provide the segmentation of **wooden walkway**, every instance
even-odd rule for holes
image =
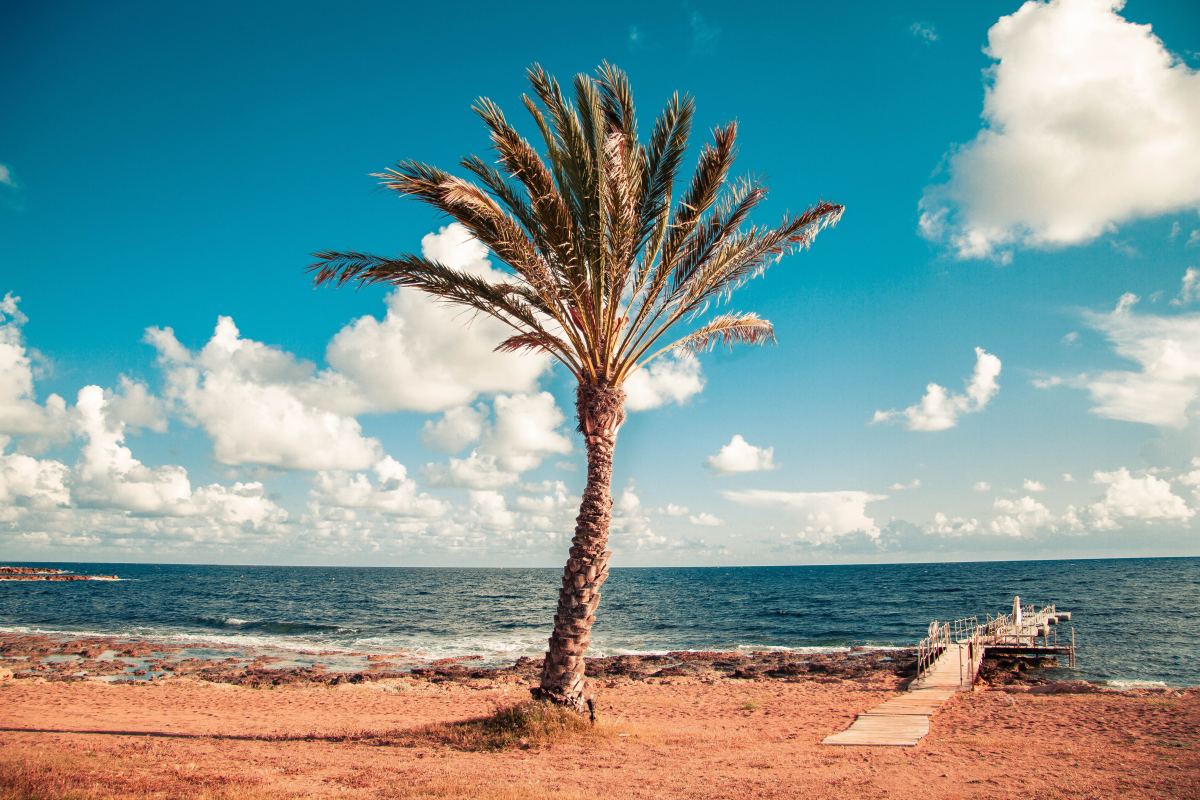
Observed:
[[[1021,607],[1019,598],[1014,598],[1014,613],[991,619],[982,625],[973,619],[931,624],[929,634],[918,646],[918,675],[906,691],[859,715],[847,730],[825,737],[822,744],[869,746],[915,746],[929,731],[930,719],[943,703],[959,692],[971,690],[985,654],[990,651],[1018,654],[1068,654],[1070,664],[1074,667],[1074,636],[1072,630],[1071,645],[1058,646],[1055,625],[1070,618],[1070,612],[1058,612],[1052,605],[1035,612],[1033,607]]]

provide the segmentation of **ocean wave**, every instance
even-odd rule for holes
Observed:
[[[297,634],[316,634],[325,633],[351,635],[359,631],[355,629],[331,624],[275,620],[251,620],[230,616],[199,616],[194,619],[200,625],[219,628],[232,628],[242,631],[248,631],[260,633],[288,635]]]
[[[1107,685],[1113,688],[1122,690],[1131,689],[1144,689],[1148,688],[1161,689],[1169,688],[1167,683],[1162,681],[1154,680],[1124,679],[1110,679],[1103,682]]]

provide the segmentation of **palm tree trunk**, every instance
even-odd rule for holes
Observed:
[[[533,690],[534,697],[570,707],[582,714],[591,710],[591,693],[586,685],[584,655],[588,646],[602,587],[608,575],[608,561],[612,551],[606,549],[612,513],[612,465],[617,433],[624,420],[624,391],[611,386],[580,384],[577,393],[577,410],[580,430],[586,442],[588,473],[569,557],[564,570],[554,627],[545,658],[539,687]]]

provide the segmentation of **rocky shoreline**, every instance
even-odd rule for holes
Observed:
[[[261,688],[307,684],[332,685],[369,683],[398,678],[414,678],[435,683],[448,682],[527,683],[535,680],[541,662],[525,656],[508,665],[487,665],[479,655],[431,660],[404,653],[374,653],[312,650],[288,651],[206,642],[181,644],[108,636],[53,636],[44,634],[0,633],[0,668],[18,678],[33,677],[54,681],[102,680],[129,683],[188,677],[209,682]],[[647,655],[621,655],[588,659],[588,672],[596,681],[677,678],[764,680],[854,680],[894,682],[912,676],[914,651],[857,648],[847,652],[676,652]]]
[[[207,642],[182,644],[114,636],[76,636],[0,632],[0,678],[31,678],[61,682],[96,680],[115,683],[145,683],[180,678],[255,688],[313,685],[333,686],[378,683],[402,679],[433,683],[463,683],[482,686],[527,685],[536,680],[541,660],[524,656],[506,665],[487,665],[479,655],[429,660],[405,652],[381,653],[310,650],[291,651]],[[708,682],[720,681],[854,683],[891,688],[901,687],[915,675],[915,650],[855,648],[839,652],[772,651],[752,652],[676,652],[588,658],[587,672],[601,687],[629,681],[659,682],[685,678]],[[1056,666],[1051,660],[1039,665],[1025,658],[988,660],[980,673],[980,685],[1005,691],[1071,693],[1110,691],[1103,686],[1079,680],[1064,681],[1039,666]]]
[[[38,581],[61,582],[88,581],[115,581],[120,580],[119,576],[113,575],[82,575],[71,573],[66,570],[46,568],[0,566],[0,581]]]

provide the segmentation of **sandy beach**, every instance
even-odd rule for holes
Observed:
[[[153,681],[125,675],[115,682],[77,674],[113,661],[112,648],[139,646],[108,640],[53,641],[41,637],[4,635],[5,679],[0,686],[0,797],[147,798],[433,797],[523,798],[798,797],[1127,797],[1180,798],[1200,796],[1200,689],[1107,690],[993,669],[974,692],[957,696],[934,718],[931,732],[916,748],[824,747],[818,742],[902,687],[910,662],[904,650],[820,654],[687,654],[599,659],[591,664],[599,691],[600,723],[594,731],[492,751],[466,750],[435,734],[440,728],[526,701],[532,662],[491,670],[461,659],[406,671],[391,670],[387,658],[373,658],[365,671],[330,673],[321,666],[271,666],[271,659],[209,661],[208,680],[189,673],[188,662]]]

